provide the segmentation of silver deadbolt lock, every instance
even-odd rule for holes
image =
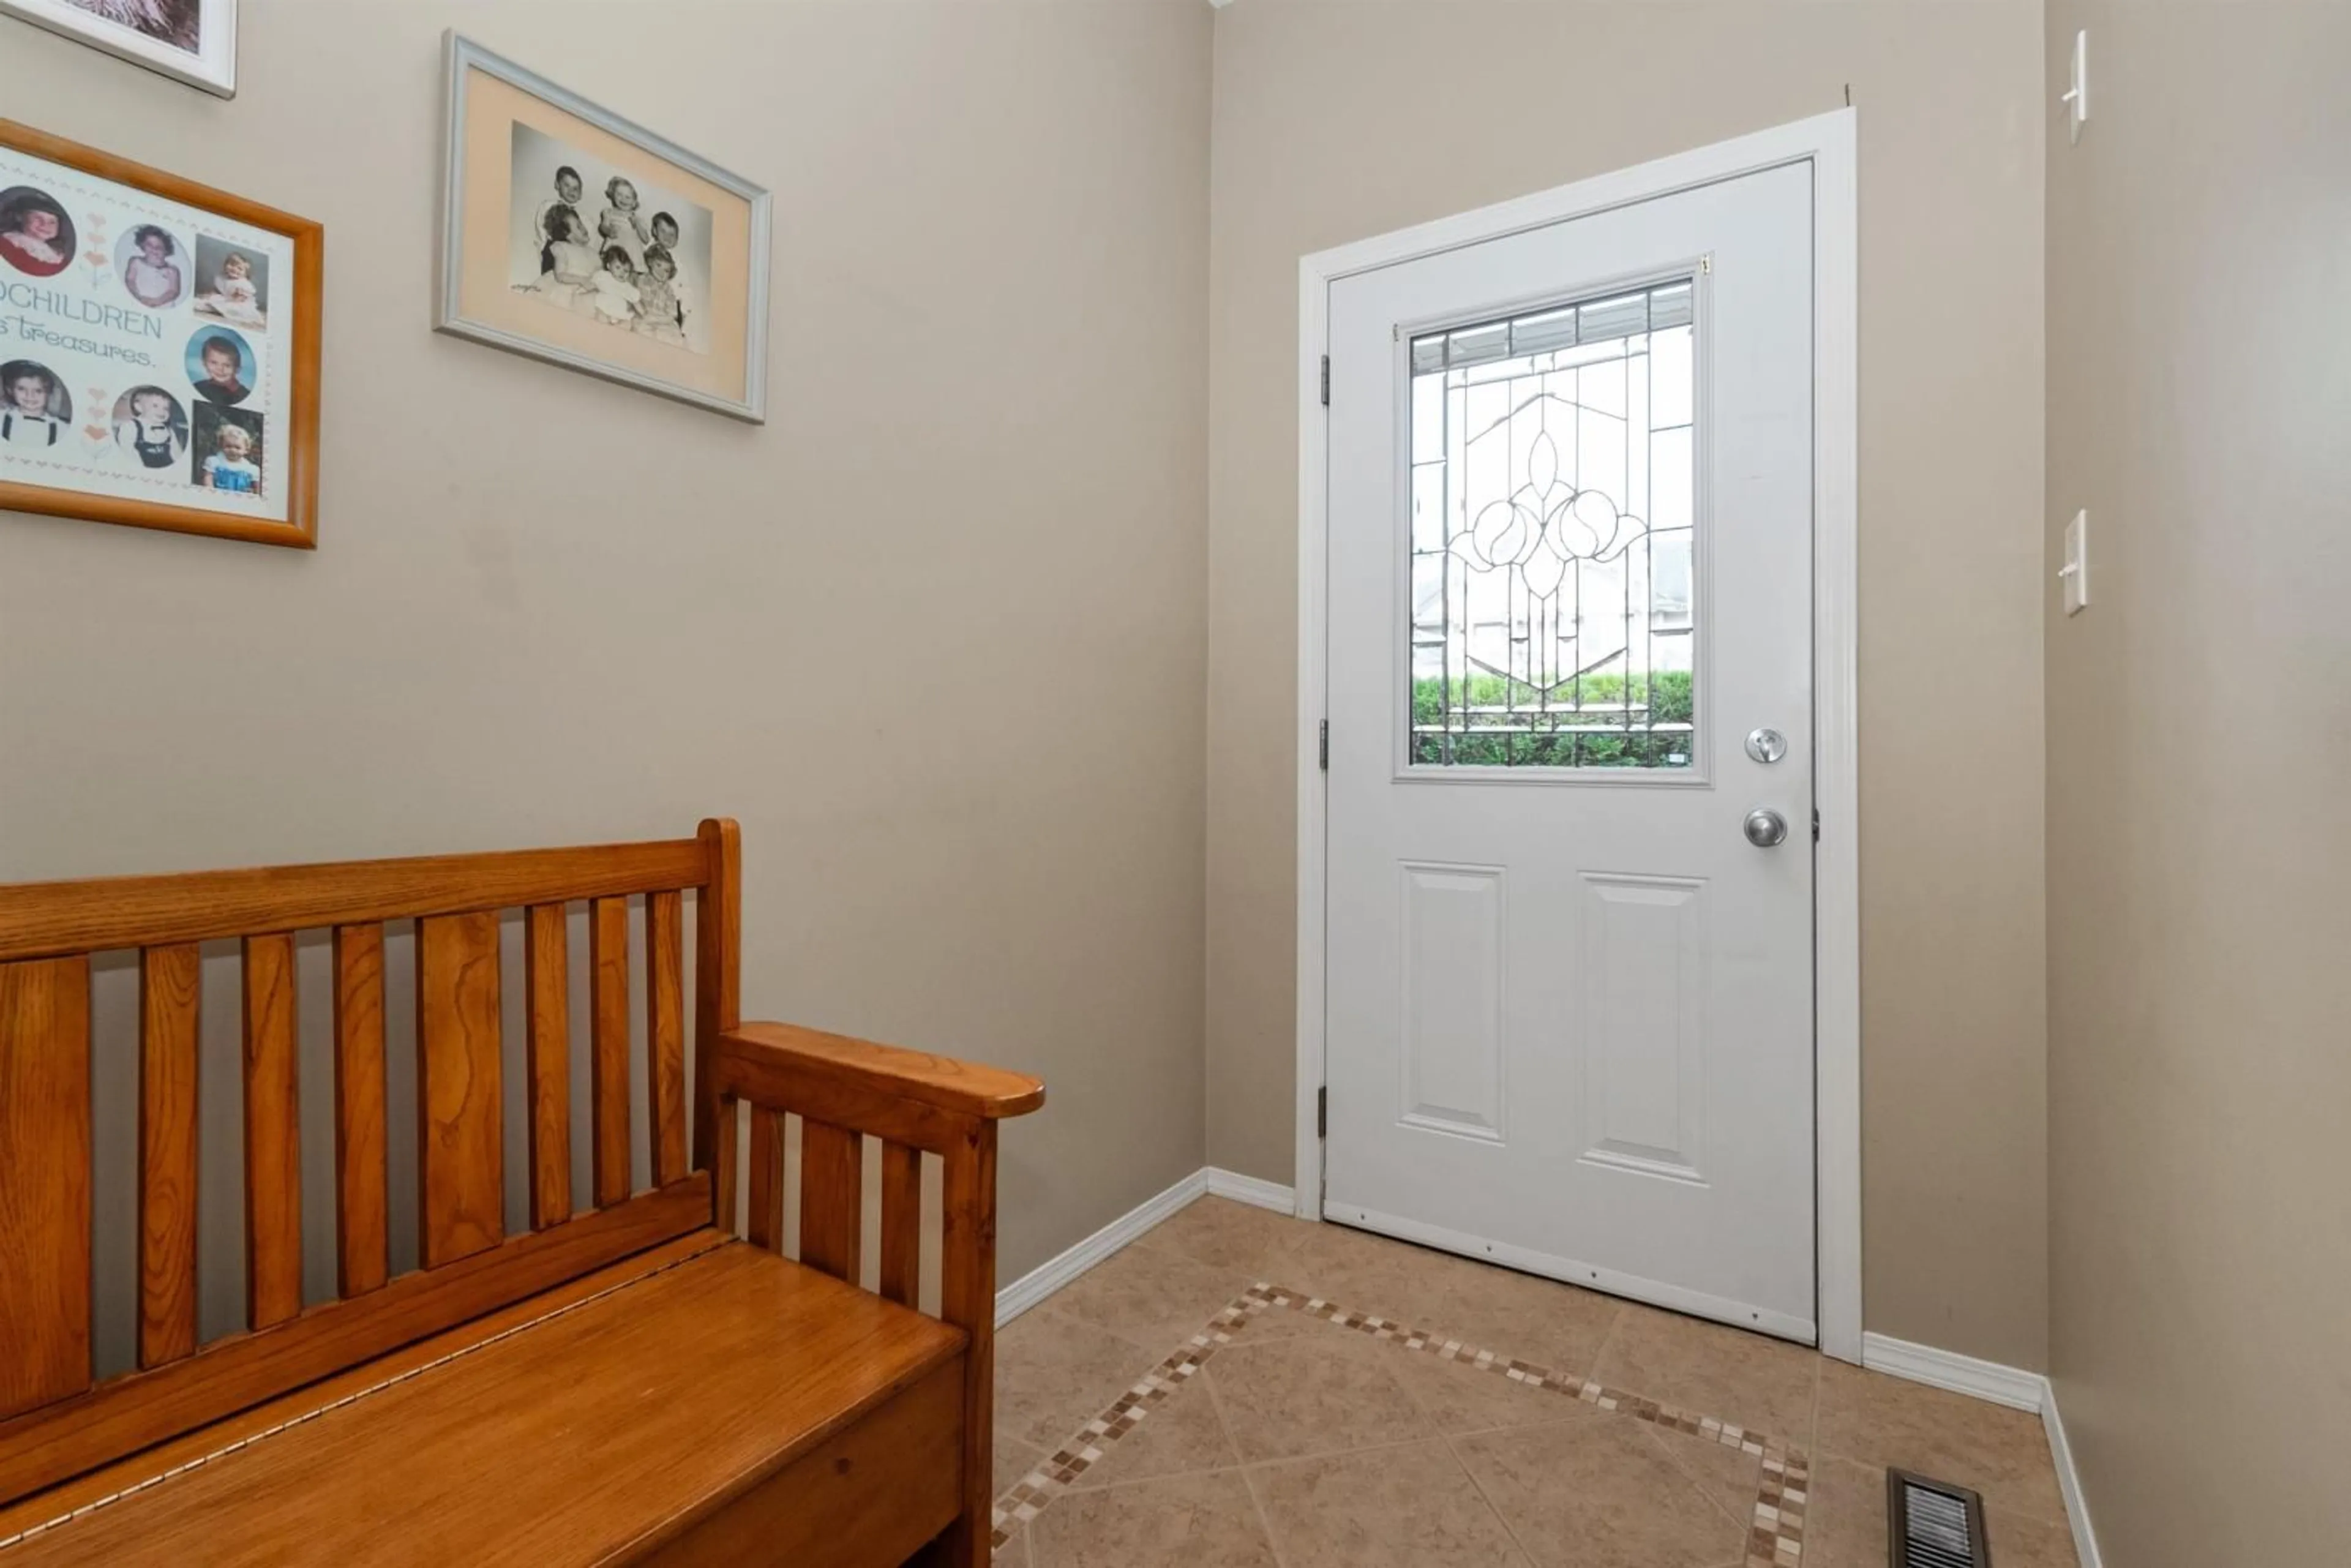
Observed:
[[[1787,823],[1780,812],[1768,808],[1757,808],[1750,812],[1744,820],[1743,827],[1746,839],[1758,848],[1776,847],[1787,838]]]
[[[1770,727],[1759,727],[1750,732],[1745,743],[1746,753],[1756,762],[1768,765],[1775,763],[1784,757],[1788,749],[1786,738],[1781,732]]]

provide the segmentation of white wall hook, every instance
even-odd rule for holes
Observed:
[[[2060,101],[2070,106],[2069,141],[2078,142],[2084,125],[2088,119],[2086,69],[2087,34],[2085,29],[2077,33],[2072,57],[2068,90],[2062,94]]]

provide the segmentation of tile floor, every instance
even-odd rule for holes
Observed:
[[[1886,1563],[1884,1466],[1906,1467],[1980,1489],[1999,1568],[2076,1568],[2053,1468],[2037,1417],[1846,1366],[1795,1346],[1381,1239],[1209,1197],[1197,1201],[1007,1327],[998,1344],[998,1563],[1009,1568],[1499,1565],[1587,1568],[1880,1568]]]

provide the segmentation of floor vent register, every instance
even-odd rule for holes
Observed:
[[[1889,1568],[1991,1568],[1980,1495],[1974,1490],[1898,1469],[1887,1470],[1889,1521]]]

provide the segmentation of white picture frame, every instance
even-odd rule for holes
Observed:
[[[0,16],[16,17],[224,99],[233,99],[236,92],[238,0],[0,0]],[[187,11],[196,28],[195,46],[191,48],[157,32],[178,9]],[[147,28],[121,17],[147,17]]]
[[[766,423],[770,198],[767,190],[451,31],[444,34],[446,112],[443,203],[434,295],[434,329],[754,423]],[[612,219],[648,213],[653,244],[637,233],[635,290],[615,263],[589,259],[594,282],[558,287],[569,274],[554,256],[568,248],[610,258]],[[577,247],[543,244],[538,225],[562,198],[582,221]],[[654,252],[674,253],[674,281],[652,273]],[[616,214],[609,203],[613,184],[629,185],[628,210]],[[559,189],[542,188],[551,167]]]

